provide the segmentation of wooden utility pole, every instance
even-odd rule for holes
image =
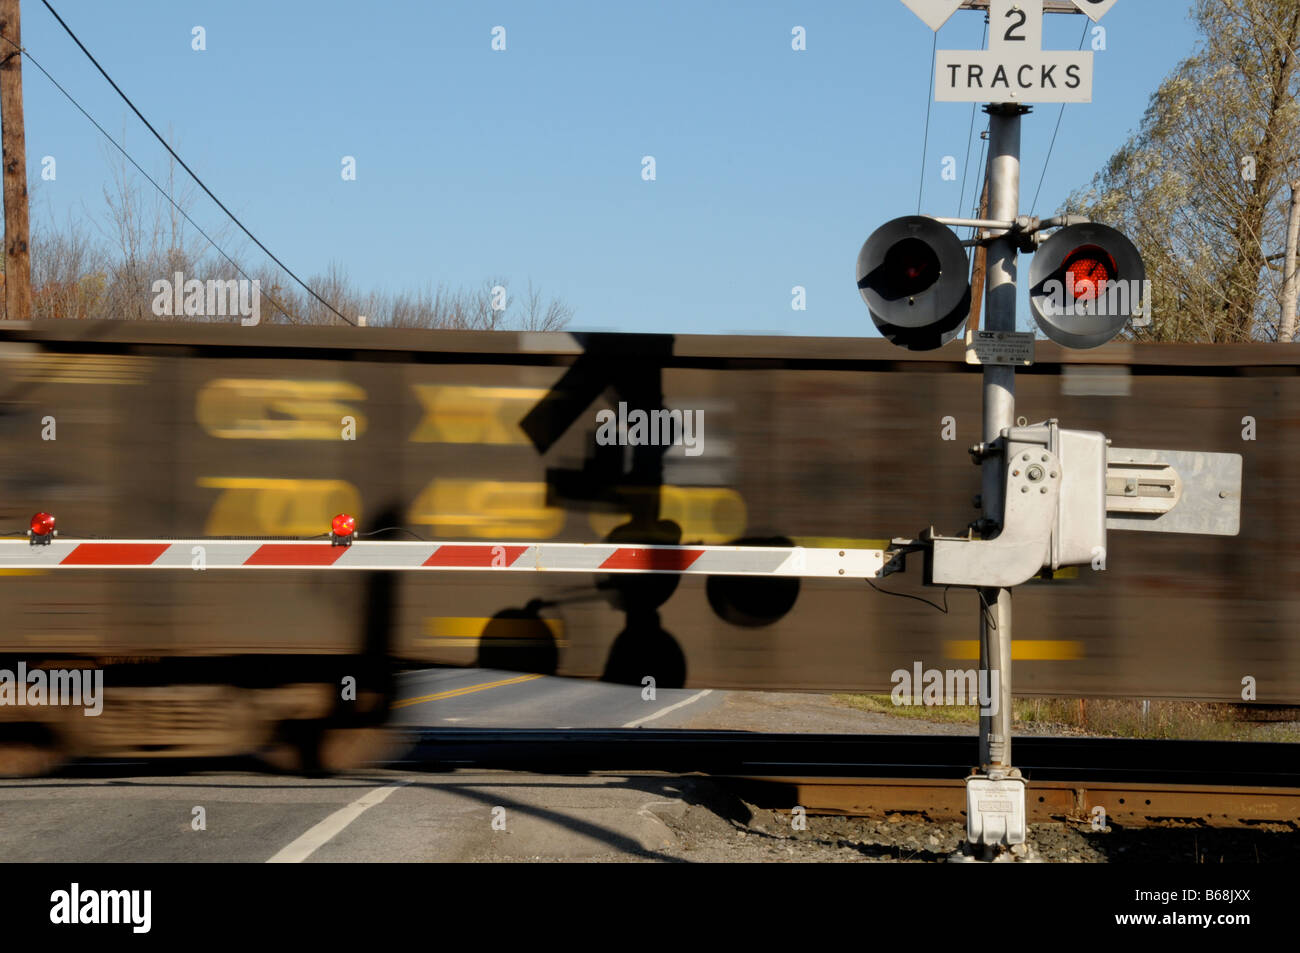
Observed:
[[[1278,340],[1282,343],[1290,343],[1294,341],[1297,324],[1297,307],[1300,302],[1300,272],[1298,272],[1298,255],[1300,255],[1300,239],[1300,178],[1291,183],[1291,192],[1290,209],[1284,261],[1284,278],[1282,292],[1282,310]]]
[[[29,216],[21,66],[20,0],[0,0],[0,161],[3,167],[3,199],[5,222],[5,318],[12,320],[30,320],[32,310],[29,249]]]
[[[972,287],[972,303],[970,316],[967,325],[967,330],[979,330],[983,301],[987,260],[987,247],[982,244],[975,247],[973,258]],[[977,218],[988,218],[988,179],[986,173]],[[974,234],[978,237],[981,231],[977,228]]]

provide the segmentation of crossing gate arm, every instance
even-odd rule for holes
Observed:
[[[192,571],[214,569],[498,571],[531,571],[591,573],[668,573],[702,575],[769,576],[812,578],[866,578],[882,576],[887,557],[883,550],[787,547],[693,546],[539,543],[386,542],[358,541],[343,546],[327,541],[277,541],[226,539],[151,540],[81,540],[57,538],[36,546],[27,540],[0,540],[0,569],[171,569]]]

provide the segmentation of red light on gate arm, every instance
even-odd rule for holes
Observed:
[[[1094,300],[1102,290],[1103,283],[1113,281],[1117,278],[1118,269],[1112,256],[1098,245],[1085,245],[1072,251],[1066,258],[1062,268],[1066,276],[1066,288],[1073,288],[1072,294],[1075,300],[1088,301]]]
[[[356,528],[356,521],[352,516],[345,514],[338,514],[333,518],[331,526],[331,540],[334,545],[350,545]]]
[[[44,512],[39,512],[33,516],[30,523],[29,536],[32,544],[48,544],[55,534],[56,521],[54,515]]]

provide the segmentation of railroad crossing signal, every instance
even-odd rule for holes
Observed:
[[[863,245],[857,260],[857,285],[880,333],[893,343],[910,350],[933,350],[957,338],[971,310],[971,288],[966,275],[967,261],[961,242],[952,230],[932,219],[921,216],[907,216],[893,220],[876,230]]]
[[[858,257],[858,287],[884,337],[909,349],[932,349],[950,341],[965,322],[970,297],[961,242],[945,226],[975,228],[980,236],[964,244],[987,245],[985,331],[999,346],[1021,336],[1016,331],[1016,270],[1018,254],[1037,252],[1030,271],[1033,315],[1047,337],[1073,348],[1096,347],[1121,332],[1135,312],[1147,313],[1150,297],[1141,256],[1131,242],[1114,229],[1069,216],[1045,220],[1020,213],[1020,122],[1030,102],[1091,102],[1093,52],[1042,50],[1043,18],[1046,12],[1083,13],[1096,23],[1116,0],[985,0],[978,6],[956,0],[902,0],[936,32],[959,8],[988,10],[989,49],[936,52],[936,101],[984,102],[990,115],[987,212],[981,219],[896,219],[871,235]],[[980,769],[967,780],[967,840],[987,847],[1025,842],[1025,780],[1011,762],[1012,589],[1042,567],[1104,563],[1108,528],[1236,535],[1239,523],[1241,461],[1239,455],[1114,449],[1102,433],[1066,430],[1055,420],[1015,427],[1015,365],[1033,357],[1013,347],[981,358],[978,345],[973,354],[983,366],[983,440],[970,448],[982,470],[981,517],[956,537],[935,536],[932,528],[916,540],[894,540],[890,570],[910,552],[924,552],[926,583],[980,588],[980,676],[1000,673],[1000,710],[980,717]],[[1040,244],[1042,233],[1061,229]]]
[[[913,352],[940,348],[958,337],[970,313],[971,295],[962,243],[946,224],[960,221],[907,216],[890,221],[872,233],[861,249],[857,262],[857,286],[882,337]],[[1111,226],[1087,222],[1061,228],[1039,246],[1030,265],[1030,308],[1039,327],[1049,339],[1071,348],[1088,349],[1109,342],[1139,317],[1149,319],[1151,295],[1141,254],[1129,239]],[[1009,223],[1031,249],[1034,236],[1048,226],[1033,219]],[[1032,353],[1025,353],[1025,364],[1032,360]]]
[[[1138,249],[1122,233],[1106,225],[1093,223],[1069,226],[1058,231],[1039,247],[1030,265],[1030,308],[1041,330],[1053,341],[1072,348],[1091,348],[1104,344],[1119,334],[1134,316],[1149,313],[1150,295],[1144,264]]]

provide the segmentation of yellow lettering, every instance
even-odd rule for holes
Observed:
[[[310,381],[243,379],[225,378],[206,383],[196,399],[196,416],[199,423],[212,436],[228,439],[312,440],[340,440],[340,421],[345,415],[355,418],[357,435],[365,431],[366,419],[349,401],[364,401],[367,395],[363,388],[345,381]]]
[[[361,497],[355,486],[343,480],[251,478],[200,478],[198,486],[222,490],[210,512],[204,531],[206,535],[223,536],[297,535],[311,536],[327,532],[332,514],[345,512],[361,520]]]
[[[747,511],[743,498],[734,489],[715,487],[684,487],[665,485],[660,488],[660,518],[676,522],[682,529],[682,540],[707,544],[725,544],[743,535],[747,521]],[[592,512],[589,519],[591,527],[603,538],[616,526],[626,521],[626,515]],[[629,489],[625,493],[652,493],[652,490]]]
[[[410,523],[431,526],[437,535],[503,539],[544,539],[556,535],[564,526],[566,515],[564,510],[546,505],[547,488],[545,482],[521,482],[482,480],[434,479],[411,505],[408,517]]]
[[[544,388],[417,384],[412,386],[424,410],[424,416],[408,441],[418,443],[528,444],[528,439],[519,426],[520,420],[549,392]]]

